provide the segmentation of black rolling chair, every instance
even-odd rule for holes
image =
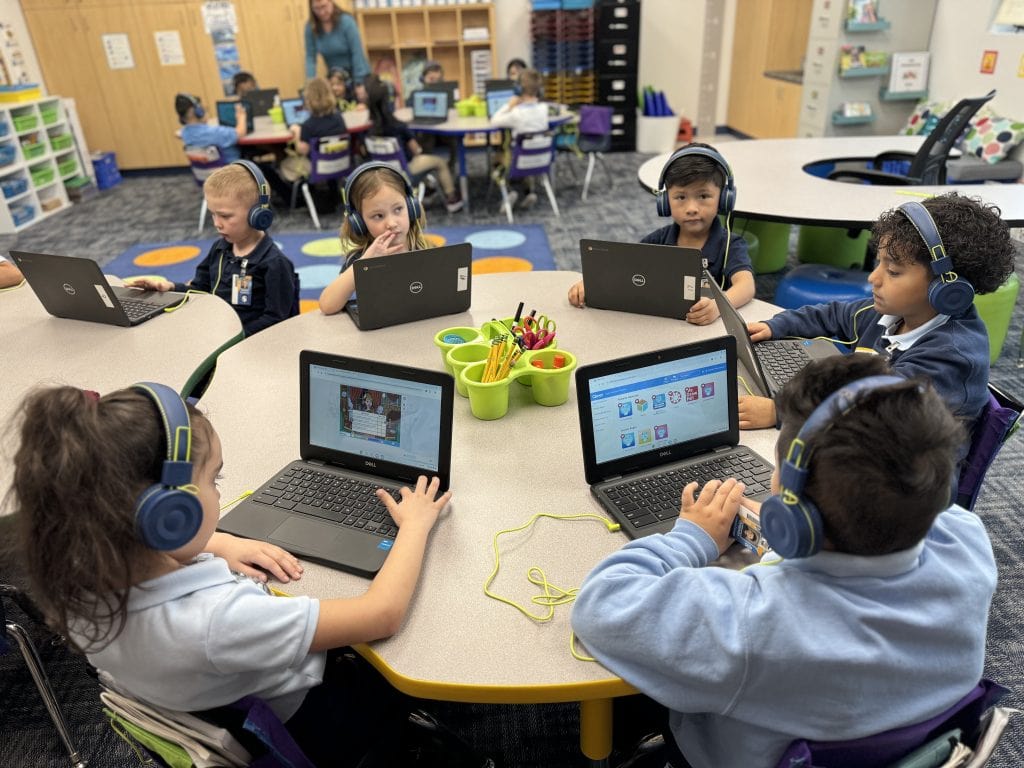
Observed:
[[[995,96],[997,91],[993,90],[981,97],[962,99],[942,117],[916,153],[893,151],[883,152],[872,158],[865,158],[870,167],[862,169],[843,168],[832,171],[827,179],[882,185],[941,185],[946,183],[946,164],[953,146],[970,120],[984,104]],[[905,174],[888,172],[881,169],[886,161],[910,161],[910,167]]]

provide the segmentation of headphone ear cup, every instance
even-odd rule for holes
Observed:
[[[970,307],[974,300],[975,292],[971,283],[965,279],[959,278],[951,282],[943,282],[941,277],[937,277],[929,284],[928,298],[932,307],[941,314],[953,316],[958,316],[962,314]]]
[[[418,199],[414,193],[406,196],[407,209],[409,213],[410,223],[409,221],[411,227],[422,217],[422,207]]]
[[[267,231],[271,226],[274,219],[274,214],[271,208],[255,205],[249,210],[248,220],[249,226],[253,229],[260,231]]]
[[[349,207],[347,214],[350,227],[354,236],[360,237],[364,237],[368,235],[368,231],[365,226],[360,214],[351,207]]]
[[[719,202],[719,213],[726,216],[730,215],[735,208],[736,198],[736,188],[730,177],[726,182],[726,185],[721,190]]]
[[[662,217],[667,217],[671,216],[671,210],[668,191],[663,189],[656,193],[656,206],[658,215]]]
[[[136,527],[139,538],[149,547],[161,551],[168,551],[180,548],[189,542],[199,531],[203,518],[202,506],[198,496],[183,490],[159,485],[152,485],[140,497],[136,505]]]
[[[784,558],[795,558],[808,557],[820,551],[823,538],[823,531],[820,513],[812,502],[797,496],[792,504],[787,504],[779,494],[767,499],[762,503],[759,514],[762,534],[772,550]]]

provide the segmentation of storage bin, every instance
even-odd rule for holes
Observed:
[[[0,137],[4,137],[9,133],[10,129],[8,123],[5,121],[0,120]]]
[[[38,127],[39,123],[38,117],[34,114],[17,115],[12,115],[12,120],[14,125],[15,131],[20,132],[27,131]]]
[[[0,188],[5,198],[10,198],[23,193],[28,190],[28,179],[24,177],[13,177],[6,179],[0,180]]]
[[[36,168],[30,170],[33,186],[37,187],[51,183],[55,177],[53,166],[47,165]]]
[[[0,146],[0,166],[6,165],[14,162],[16,155],[16,150],[13,144],[4,144]]]
[[[22,149],[25,160],[31,160],[40,157],[46,153],[46,146],[41,142],[37,143],[28,143],[22,144]]]
[[[29,204],[16,205],[11,206],[10,213],[15,226],[19,226],[31,220],[35,217],[35,207]]]
[[[50,107],[40,107],[40,112],[43,124],[46,125],[50,125],[57,122],[59,114],[57,107],[55,105]]]
[[[91,157],[95,173],[97,189],[103,190],[120,183],[121,177],[116,162],[115,154],[111,152],[94,152]]]
[[[70,175],[76,172],[78,168],[77,160],[73,157],[72,157],[58,163],[58,173],[62,178]]]
[[[68,149],[72,146],[73,142],[72,136],[69,134],[58,134],[50,137],[50,142],[51,148],[54,152],[61,151]]]

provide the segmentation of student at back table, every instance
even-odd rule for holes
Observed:
[[[730,233],[718,218],[721,213],[728,220],[735,205],[736,187],[730,168],[722,156],[710,145],[694,142],[673,153],[662,170],[657,197],[657,209],[660,216],[670,216],[674,222],[645,236],[640,242],[701,249],[705,268],[722,287],[727,298],[736,307],[745,305],[754,297],[756,289],[752,267],[744,237]],[[719,317],[717,305],[712,297],[704,295],[691,308],[686,318],[688,322],[699,325],[709,324]],[[585,306],[585,288],[582,280],[570,287],[569,300],[575,307]]]
[[[206,122],[206,113],[199,99],[190,94],[180,93],[175,96],[175,108],[181,125],[180,136],[185,146],[216,146],[225,161],[231,162],[240,159],[238,140],[247,134],[247,113],[243,102],[238,102],[235,107],[236,125],[232,127],[227,126],[211,125]]]
[[[493,126],[509,128],[513,142],[521,135],[543,132],[548,129],[548,104],[540,100],[542,81],[540,73],[534,69],[525,69],[518,76],[519,92],[491,116],[490,121]],[[515,182],[516,187],[509,194],[509,204],[513,206],[520,200],[522,208],[530,208],[536,204],[537,198],[533,185],[533,176]],[[499,175],[507,172],[511,162],[511,145],[505,147],[503,166],[499,166],[494,172]]]
[[[683,489],[680,516],[670,534],[641,537],[606,559],[585,580],[572,610],[572,628],[597,660],[658,703],[667,719],[666,745],[681,751],[685,761],[668,754],[675,768],[772,768],[793,739],[829,741],[855,739],[924,721],[952,707],[978,683],[983,671],[988,613],[998,574],[984,525],[976,515],[949,503],[957,450],[964,431],[926,380],[895,377],[881,357],[832,356],[809,364],[780,393],[781,430],[772,489],[777,495],[760,506],[761,529],[772,548],[758,565],[740,571],[708,566],[731,544],[730,527],[741,503],[754,509],[759,505],[742,499],[742,483],[711,481],[698,494],[696,482]]]

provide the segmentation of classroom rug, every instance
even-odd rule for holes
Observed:
[[[527,225],[429,227],[425,237],[432,246],[468,242],[473,245],[473,274],[556,269],[543,225]],[[274,239],[284,254],[292,260],[300,277],[301,292],[300,305],[303,312],[315,309],[321,289],[338,274],[342,252],[342,244],[336,233],[325,231],[300,233],[273,233]],[[209,250],[216,238],[209,237],[179,242],[139,244],[130,248],[103,267],[105,273],[127,278],[145,275],[156,275],[175,282],[183,282],[192,278],[196,266]]]

